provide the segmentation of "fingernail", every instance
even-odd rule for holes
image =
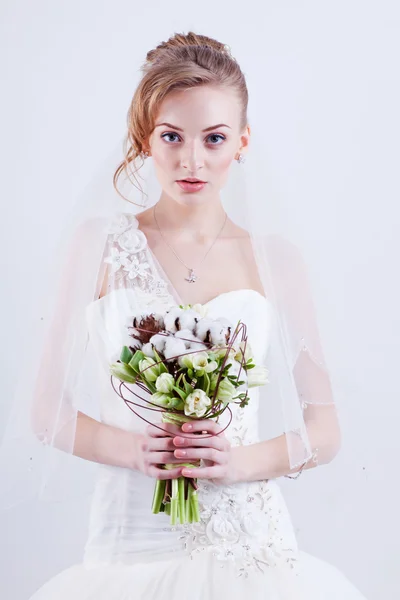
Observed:
[[[191,431],[193,428],[194,427],[190,424],[185,423],[182,427],[185,431]]]
[[[175,443],[179,445],[185,444],[184,443],[184,438],[178,437],[175,438]]]
[[[176,458],[177,457],[185,457],[187,454],[187,452],[183,450],[179,450],[175,451]]]

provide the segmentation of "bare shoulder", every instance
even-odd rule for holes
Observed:
[[[151,207],[137,214],[136,217],[138,221],[140,229],[143,230],[151,230],[155,228],[153,212],[153,207]]]

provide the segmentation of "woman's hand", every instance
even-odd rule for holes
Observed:
[[[175,448],[174,443],[174,436],[178,435],[182,432],[179,426],[170,424],[163,423],[159,425],[162,429],[152,425],[148,425],[144,433],[139,434],[136,439],[134,468],[139,471],[149,476],[160,480],[165,479],[174,479],[181,476],[182,466],[170,469],[164,469],[161,465],[170,464],[177,464],[187,462],[174,456],[174,452]]]
[[[178,435],[173,438],[173,444],[175,448],[174,455],[177,460],[190,462],[194,460],[202,459],[204,466],[197,468],[193,468],[183,467],[180,473],[184,476],[202,479],[213,479],[218,484],[230,484],[238,481],[237,462],[237,454],[240,448],[232,448],[229,441],[221,431],[223,428],[211,419],[205,419],[183,424],[181,429],[184,434],[184,438]],[[200,433],[206,431],[206,436]],[[210,438],[211,433],[215,434]]]

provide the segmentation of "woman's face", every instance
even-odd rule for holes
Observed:
[[[244,153],[249,141],[249,127],[240,132],[240,105],[236,95],[230,91],[213,88],[208,85],[171,93],[163,102],[155,122],[155,127],[149,139],[149,147],[158,180],[165,194],[182,205],[194,205],[203,204],[218,198],[220,191],[226,183],[232,162],[240,152]],[[190,191],[182,188],[176,181],[195,178],[206,183],[200,190]]]

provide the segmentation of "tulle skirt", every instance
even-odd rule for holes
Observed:
[[[232,563],[227,563],[221,568],[220,563],[213,555],[204,553],[192,558],[188,556],[161,557],[156,560],[144,560],[131,565],[109,565],[87,566],[83,564],[76,565],[63,571],[45,584],[32,596],[31,600],[207,600],[220,600],[221,596],[227,600],[242,600],[247,597],[253,600],[366,600],[363,596],[338,569],[324,561],[300,551],[297,570],[275,567],[271,567],[239,577]]]

